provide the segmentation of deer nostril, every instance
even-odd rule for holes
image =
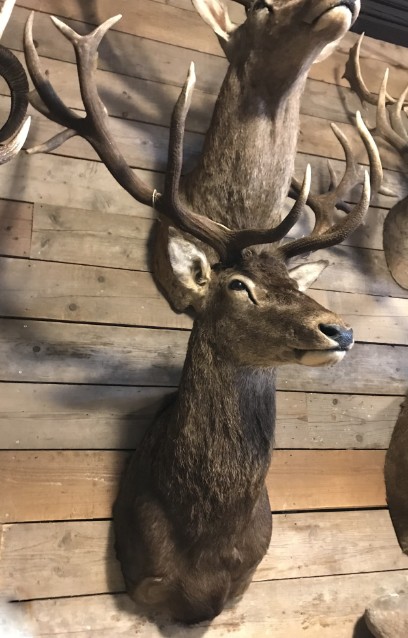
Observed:
[[[336,342],[341,349],[345,349],[353,344],[353,333],[352,329],[347,329],[341,326],[334,324],[319,324],[319,328],[322,333]]]

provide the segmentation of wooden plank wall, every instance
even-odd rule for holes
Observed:
[[[152,211],[136,203],[118,187],[86,143],[75,138],[50,156],[20,156],[12,163],[1,167],[0,205],[0,591],[14,601],[13,610],[24,613],[34,636],[75,634],[82,637],[161,636],[161,629],[135,616],[124,592],[121,575],[114,557],[110,516],[121,468],[165,396],[177,387],[191,323],[188,317],[174,314],[155,288],[150,275],[147,244],[152,224]],[[381,225],[392,199],[378,195],[365,224],[345,245],[322,253],[332,262],[310,294],[346,317],[355,328],[358,343],[340,366],[327,369],[282,368],[279,374],[277,448],[267,481],[275,516],[273,541],[249,591],[237,608],[224,612],[206,632],[215,636],[341,638],[367,635],[359,619],[368,601],[388,590],[398,590],[408,585],[408,559],[399,551],[386,509],[382,472],[385,451],[408,383],[408,294],[390,279],[381,248]],[[198,80],[186,134],[186,164],[190,166],[199,151],[226,65],[215,37],[186,0],[93,0],[20,0],[2,42],[22,58],[22,30],[30,9],[36,9],[34,35],[42,62],[67,104],[81,112],[72,49],[50,24],[48,13],[59,15],[81,32],[119,11],[124,15],[101,47],[98,76],[101,94],[110,113],[112,129],[131,166],[152,184],[160,185],[166,158],[169,116],[191,58],[196,61]],[[342,77],[348,49],[357,36],[349,34],[333,56],[312,69],[303,102],[297,168],[299,176],[308,161],[312,163],[315,187],[328,184],[327,157],[339,172],[344,168],[342,153],[329,127],[330,121],[338,122],[350,137],[360,161],[368,163],[352,122],[358,103]],[[391,91],[400,91],[407,81],[408,50],[368,39],[363,52],[367,83],[376,92],[384,68],[391,67]],[[408,192],[396,155],[384,149],[385,183],[400,195]],[[34,113],[29,143],[41,141],[59,129]],[[203,628],[185,630],[167,625],[165,636],[202,636]],[[0,112],[8,109],[7,92],[0,86]],[[234,19],[242,19],[241,8],[230,2]],[[363,112],[373,126],[373,109]]]

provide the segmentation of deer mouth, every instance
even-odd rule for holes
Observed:
[[[318,5],[310,20],[311,24],[319,29],[324,27],[327,19],[334,11],[337,15],[341,11],[346,14],[350,13],[352,22],[356,19],[358,13],[356,0],[340,0],[334,1],[327,6],[323,7]]]
[[[296,362],[302,365],[313,367],[317,367],[329,365],[333,365],[340,362],[348,351],[352,348],[354,344],[344,347],[337,347],[326,349],[312,349],[304,350],[296,349],[295,352]]]

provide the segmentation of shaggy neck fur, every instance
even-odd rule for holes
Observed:
[[[212,121],[206,137],[203,152],[195,169],[187,175],[182,185],[183,195],[192,209],[232,228],[240,229],[248,226],[248,211],[251,211],[251,224],[255,227],[266,227],[279,221],[293,174],[299,122],[299,103],[306,79],[306,73],[287,86],[276,86],[273,93],[262,83],[251,82],[248,71],[244,68],[239,74],[235,68],[230,67],[217,100]]]
[[[182,522],[185,529],[195,537],[199,537],[204,530],[214,532],[219,527],[225,530],[231,520],[236,524],[245,526],[263,487],[271,456],[275,415],[275,375],[273,369],[257,369],[241,368],[219,355],[205,328],[196,323],[192,332],[180,388],[172,409],[166,439],[158,466],[161,470],[160,487],[173,507],[173,515],[188,517]]]

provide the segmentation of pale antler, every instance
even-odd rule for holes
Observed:
[[[333,131],[344,149],[346,160],[346,168],[340,183],[336,185],[337,180],[334,171],[329,163],[332,187],[330,191],[322,195],[309,195],[307,203],[313,211],[315,216],[315,225],[310,235],[285,244],[277,250],[286,259],[303,253],[329,247],[340,243],[360,225],[369,207],[372,192],[377,192],[380,188],[383,176],[382,167],[377,147],[359,112],[357,112],[356,117],[358,130],[366,148],[370,163],[370,178],[365,171],[363,192],[360,201],[346,217],[337,224],[332,225],[332,221],[334,210],[349,192],[353,188],[361,182],[356,161],[349,143],[346,137],[336,125],[332,124]],[[297,181],[293,179],[293,184],[297,191],[300,186]]]
[[[367,103],[377,106],[377,96],[371,92],[370,92],[365,83],[362,75],[360,62],[361,48],[365,33],[362,33],[357,41],[350,50],[343,77],[349,82],[351,88],[358,96],[362,104]],[[386,100],[392,104],[396,102],[396,100],[386,92]]]
[[[376,128],[372,131],[374,135],[381,137],[395,148],[403,157],[405,161],[408,161],[407,153],[408,149],[408,134],[404,122],[403,110],[406,105],[405,99],[408,92],[408,85],[397,100],[392,97],[387,91],[387,86],[389,73],[389,69],[386,70],[381,86],[378,97],[368,90],[362,75],[360,61],[361,50],[364,34],[362,34],[354,46],[350,49],[349,58],[346,64],[346,68],[344,76],[348,81],[352,90],[357,94],[363,104],[366,102],[377,107]],[[389,191],[382,190],[383,194],[392,195]]]

